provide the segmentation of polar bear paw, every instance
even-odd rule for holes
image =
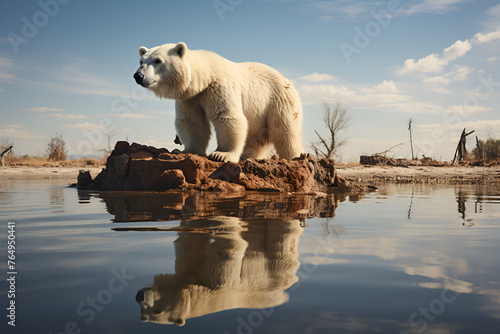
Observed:
[[[227,152],[213,151],[208,157],[210,160],[218,162],[231,162],[238,163],[240,157],[236,155],[232,152]]]

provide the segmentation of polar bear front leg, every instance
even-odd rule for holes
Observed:
[[[212,119],[217,140],[217,149],[209,155],[208,158],[215,161],[230,162],[238,163],[242,154],[245,144],[248,128],[248,123],[241,109],[239,110],[230,110],[217,113]]]
[[[209,122],[205,112],[199,104],[191,102],[191,103],[184,101],[176,101],[175,127],[180,140],[184,144],[185,148],[182,152],[185,153],[190,153],[197,154],[201,156],[204,156],[208,145],[211,133],[211,130]]]

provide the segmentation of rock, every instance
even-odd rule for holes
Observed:
[[[131,152],[130,158],[133,160],[152,160],[154,156],[151,152],[144,150],[136,152],[132,153]]]
[[[160,188],[165,189],[172,189],[179,188],[186,185],[186,183],[184,175],[182,171],[183,170],[176,169],[172,169],[174,170],[167,170],[162,173],[160,177]]]
[[[172,189],[190,189],[220,192],[240,192],[248,190],[271,192],[308,193],[326,192],[335,188],[346,188],[350,186],[348,182],[337,175],[334,161],[327,159],[318,160],[308,154],[304,154],[297,158],[290,161],[275,158],[262,160],[248,159],[237,163],[229,163],[215,162],[198,155],[181,153],[175,154],[165,149],[120,141],[116,143],[115,147],[107,161],[105,169],[93,180],[87,175],[79,175],[78,186],[81,189],[108,190],[141,190],[162,191]]]
[[[131,158],[132,157],[128,155],[124,153],[120,155],[107,160],[110,162],[109,167],[113,166],[115,170],[116,174],[122,178],[125,178],[128,173],[128,165]]]
[[[130,146],[128,142],[124,141],[118,141],[115,145],[115,147],[111,154],[111,156],[119,155],[125,153],[129,147]]]
[[[84,190],[87,189],[92,189],[93,187],[93,181],[89,171],[80,170],[77,179],[77,188],[80,189]]]

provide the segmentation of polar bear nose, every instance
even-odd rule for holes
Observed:
[[[142,84],[144,79],[144,75],[138,72],[136,72],[133,77],[134,77],[135,80],[137,84],[141,85]]]
[[[145,297],[144,292],[141,290],[140,289],[137,293],[135,298],[138,303],[140,303],[144,301]],[[135,75],[134,76],[135,78]]]

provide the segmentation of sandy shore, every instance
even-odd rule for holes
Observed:
[[[0,181],[5,180],[20,180],[43,179],[57,179],[66,180],[72,182],[77,182],[77,177],[80,169],[89,170],[92,176],[93,177],[97,176],[104,166],[94,167],[79,167],[75,166],[63,167],[38,167],[16,166],[12,166],[10,167],[0,167]]]
[[[366,182],[374,184],[384,182],[411,183],[425,183],[474,184],[478,183],[485,184],[495,184],[500,185],[500,166],[492,167],[445,167],[411,166],[407,168],[403,167],[381,166],[365,166],[345,167],[339,166],[337,169],[339,175],[352,181]],[[57,179],[66,180],[70,182],[76,182],[78,174],[80,169],[89,170],[93,178],[101,171],[104,166],[80,167],[30,167],[22,166],[20,167],[0,167],[0,181],[5,180],[48,179]]]
[[[490,167],[466,167],[462,166],[452,167],[411,166],[407,167],[380,166],[358,166],[354,167],[337,167],[338,175],[349,180],[374,183],[385,182],[408,183],[430,183],[435,184],[439,183],[456,184],[493,184],[500,185],[500,166]]]

